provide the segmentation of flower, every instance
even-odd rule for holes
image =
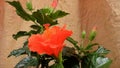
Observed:
[[[57,26],[53,26],[52,28],[48,28],[48,25],[45,25],[46,29],[47,28],[43,33],[44,34],[40,34],[32,35],[28,40],[28,46],[30,50],[31,51],[39,53],[37,54],[42,54],[55,55],[53,56],[58,57],[59,54],[62,50],[64,46],[64,44],[63,44],[66,38],[70,36],[71,36],[72,32],[72,31],[65,30],[65,26],[62,28],[61,28]]]
[[[58,0],[53,0],[52,4],[50,5],[54,8],[56,8],[58,3]]]

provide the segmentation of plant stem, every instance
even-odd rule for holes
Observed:
[[[44,29],[43,26],[41,24],[37,24],[37,22],[34,22],[35,24],[41,28],[40,34],[41,33],[45,30]]]
[[[70,37],[68,37],[67,40],[68,41],[72,43],[78,51],[80,50],[79,46],[76,44],[79,43]]]
[[[59,55],[59,59],[58,60],[60,64],[62,61],[62,51]]]
[[[80,48],[82,48],[83,50],[84,46],[84,39],[81,40]]]
[[[60,68],[64,68],[62,61],[63,63],[62,55],[62,51],[59,55],[58,59],[58,63],[60,66]]]

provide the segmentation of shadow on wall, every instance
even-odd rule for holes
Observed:
[[[93,1],[89,0],[80,0],[80,15],[81,23],[81,27],[82,31],[84,29],[89,32],[92,28],[92,27],[96,25],[97,27],[97,36],[95,40],[95,41],[100,43],[105,47],[110,50],[111,50],[110,54],[109,55],[110,58],[112,58],[113,62],[111,66],[111,68],[120,68],[120,64],[119,66],[120,61],[119,61],[120,59],[119,58],[120,54],[118,54],[119,50],[118,48],[120,47],[117,46],[118,42],[116,42],[118,39],[117,40],[114,33],[115,31],[112,23],[114,22],[110,20],[113,19],[113,15],[111,7],[110,7],[108,2],[105,0],[91,0]]]

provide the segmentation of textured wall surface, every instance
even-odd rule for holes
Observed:
[[[112,29],[114,30],[114,35],[113,33],[114,37],[114,41],[116,42],[116,45],[113,45],[117,47],[116,51],[117,50],[115,53],[118,54],[115,56],[117,57],[113,59],[115,60],[114,68],[120,68],[120,0],[107,0],[112,10],[112,16],[110,20],[113,27]]]
[[[111,68],[120,68],[120,30],[120,0],[68,0],[60,0],[59,4],[57,8],[57,9],[61,9],[66,11],[70,13],[71,14],[59,20],[60,26],[64,24],[68,24],[67,28],[72,30],[74,34],[72,37],[74,37],[74,39],[79,41],[80,40],[79,37],[81,30],[85,29],[86,30],[89,32],[95,24],[97,27],[97,38],[94,40],[99,43],[108,49],[111,50],[110,54],[108,55],[113,61]],[[5,0],[0,0],[0,60],[3,62],[0,62],[0,68],[13,68],[16,63],[25,56],[17,57],[18,58],[14,57],[7,58],[9,52],[20,47],[22,47],[22,44],[25,39],[26,38],[22,38],[18,39],[18,41],[13,40],[12,35],[13,34],[20,30],[27,30],[29,29],[29,25],[33,23],[31,22],[27,22],[23,20],[18,16],[16,15],[15,10],[15,9],[8,4],[3,1]],[[48,6],[51,4],[52,0],[32,0],[33,2],[34,8],[39,8],[43,7]],[[28,0],[20,0],[20,1],[24,7],[25,9],[25,2]],[[69,43],[68,44],[69,46]]]
[[[0,0],[0,39],[2,36],[1,31],[2,33],[3,28],[4,16],[4,1],[2,0]]]
[[[119,36],[120,38],[120,0],[94,0],[90,1],[92,0],[80,0],[80,14],[82,29],[84,29],[88,31],[89,32],[95,24],[97,27],[97,38],[94,40],[99,43],[108,49],[111,50],[110,54],[108,55],[111,59],[112,57],[113,62],[111,66],[111,68],[120,68],[120,41]]]

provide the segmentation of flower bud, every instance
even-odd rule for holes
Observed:
[[[94,39],[96,36],[96,27],[95,25],[90,33],[89,39],[90,41],[94,40]]]
[[[54,8],[56,8],[58,3],[58,0],[53,0],[52,4],[50,5]]]
[[[86,31],[84,30],[83,30],[81,35],[83,36],[81,36],[82,38],[83,39],[84,39],[86,35]]]
[[[33,9],[31,0],[30,1],[26,3],[26,6],[28,10],[32,11]]]

